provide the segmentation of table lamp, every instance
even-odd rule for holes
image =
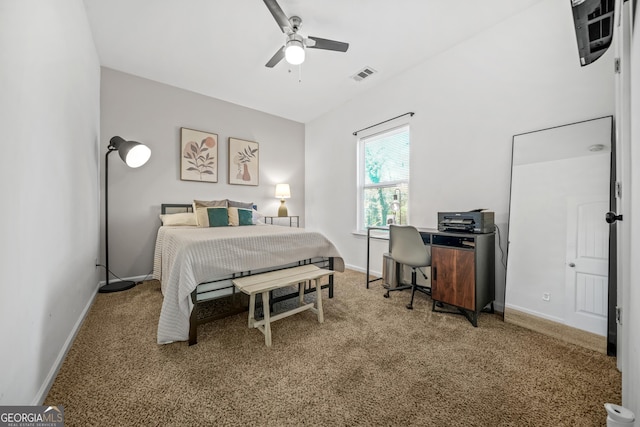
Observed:
[[[289,184],[277,184],[275,191],[275,197],[281,199],[281,203],[278,212],[278,217],[288,217],[288,212],[287,208],[285,204],[285,198],[290,198],[290,189]]]

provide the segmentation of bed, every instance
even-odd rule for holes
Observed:
[[[312,264],[338,271],[344,271],[344,262],[334,245],[320,233],[308,231],[304,229],[262,224],[250,226],[200,227],[192,225],[163,225],[158,229],[154,258],[153,278],[160,281],[163,295],[163,302],[158,325],[157,343],[162,344],[188,340],[190,345],[197,343],[197,328],[200,324],[248,309],[246,304],[235,304],[230,313],[215,313],[204,318],[198,315],[199,306],[205,302],[222,298],[231,298],[234,302],[237,292],[231,281],[235,278],[307,264]],[[163,215],[182,212],[193,212],[192,204],[162,204],[161,209]],[[297,289],[285,294],[272,297],[271,304],[290,298],[297,297]],[[333,298],[333,276],[322,288],[328,288],[329,298]],[[311,292],[313,287],[304,291]]]

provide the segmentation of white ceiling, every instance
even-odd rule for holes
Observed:
[[[84,0],[102,66],[139,76],[300,122],[305,123],[342,104],[364,91],[543,0],[278,0],[286,16],[299,15],[303,20],[300,34],[347,42],[351,45],[346,53],[308,49],[307,58],[301,67],[288,65],[284,60],[273,68],[263,66],[283,44],[285,37],[262,0]],[[374,68],[378,73],[359,83],[350,77],[366,66]]]

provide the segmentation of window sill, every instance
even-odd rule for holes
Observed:
[[[389,234],[388,230],[374,229],[370,232],[369,239],[385,240],[389,240]],[[353,232],[352,230],[352,235],[357,236],[363,237],[367,238],[367,231],[355,230]]]

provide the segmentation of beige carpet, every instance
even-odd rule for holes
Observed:
[[[151,280],[129,291],[113,294],[99,294],[66,359],[44,404],[64,406],[67,426],[358,426],[597,426],[606,424],[605,402],[621,403],[621,377],[615,366],[615,359],[502,321],[501,316],[481,313],[476,329],[462,316],[431,313],[431,302],[425,295],[417,294],[413,312],[404,307],[410,295],[404,290],[385,300],[379,281],[365,290],[364,274],[348,271],[336,276],[335,299],[324,298],[325,323],[319,325],[314,314],[308,311],[273,323],[273,348],[266,348],[261,332],[247,328],[246,312],[199,327],[199,344],[189,347],[185,342],[160,346],[156,344],[156,326],[162,302],[159,283]]]

